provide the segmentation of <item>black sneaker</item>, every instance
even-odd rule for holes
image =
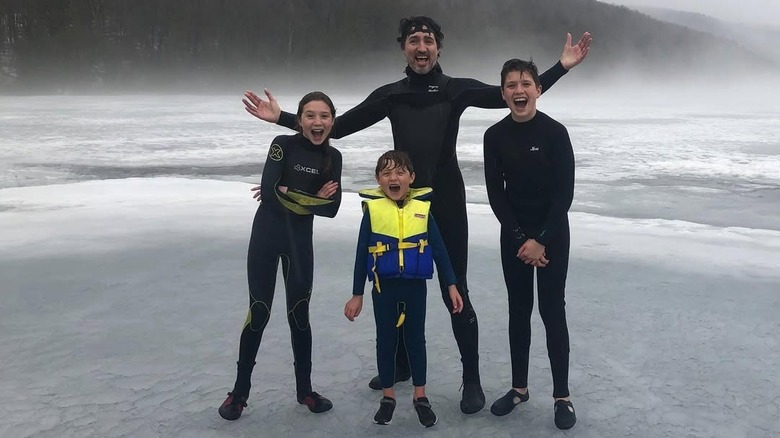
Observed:
[[[380,378],[378,375],[373,377],[370,381],[368,385],[370,389],[377,390],[381,390],[383,389]],[[395,383],[403,381],[407,381],[412,378],[410,372],[403,373],[396,373],[395,378]]]
[[[247,397],[241,395],[234,392],[229,392],[226,399],[220,407],[218,411],[221,417],[230,421],[238,419],[242,415],[243,408],[247,406],[246,401]]]
[[[556,427],[563,430],[572,428],[576,422],[576,416],[575,411],[571,402],[566,400],[557,400],[554,405],[554,419]]]
[[[492,414],[499,416],[503,416],[508,414],[518,405],[523,402],[527,402],[530,396],[528,391],[524,394],[520,393],[514,389],[510,389],[506,394],[493,403],[490,410]]]
[[[436,414],[432,411],[431,405],[427,397],[420,397],[414,401],[414,407],[417,413],[419,421],[424,427],[431,427],[437,423],[437,418]]]
[[[472,414],[477,412],[484,408],[485,404],[485,396],[480,384],[478,383],[468,383],[464,382],[463,384],[462,399],[460,403],[461,411],[466,414]]]
[[[380,402],[380,408],[376,413],[374,417],[374,423],[381,425],[386,425],[390,424],[392,420],[392,416],[396,405],[396,400],[393,398],[384,396]]]
[[[332,402],[328,399],[322,396],[316,392],[309,392],[311,393],[300,395],[302,394],[297,394],[297,399],[298,403],[306,405],[311,412],[318,413],[322,413],[330,410],[333,406]]]

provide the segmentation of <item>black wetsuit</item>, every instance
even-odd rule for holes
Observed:
[[[491,86],[470,78],[454,78],[444,75],[438,63],[426,76],[417,74],[407,67],[405,79],[378,88],[357,106],[336,118],[331,134],[331,138],[341,138],[368,127],[385,118],[389,118],[392,128],[395,149],[406,151],[412,158],[416,175],[414,187],[433,187],[432,214],[438,218],[438,224],[458,281],[458,288],[464,301],[464,311],[451,315],[451,322],[463,363],[463,382],[479,383],[477,317],[468,295],[467,272],[468,228],[464,182],[457,162],[456,145],[460,116],[469,107],[492,108],[506,108],[499,86]],[[540,80],[545,92],[567,71],[558,62],[554,67],[542,74]],[[409,370],[401,334],[397,357],[398,369]],[[289,128],[295,128],[295,115],[283,112],[278,123]],[[439,276],[443,300],[451,312],[452,308],[446,286]]]
[[[248,253],[247,266],[250,301],[250,309],[241,335],[237,377],[234,392],[247,397],[251,386],[251,374],[264,330],[269,320],[279,261],[281,259],[286,291],[288,320],[291,332],[297,392],[303,396],[311,392],[311,359],[312,339],[309,318],[309,304],[313,280],[313,254],[312,237],[313,215],[334,217],[339,209],[341,198],[341,174],[342,160],[340,152],[327,144],[314,145],[300,134],[276,137],[271,145],[262,174],[261,187],[262,200],[254,218]],[[318,198],[315,194],[330,180],[338,182],[340,187],[331,199]],[[286,194],[279,190],[280,185],[288,187]]]
[[[568,397],[569,338],[565,312],[565,286],[568,266],[570,239],[567,212],[572,203],[574,187],[574,157],[568,133],[565,127],[542,112],[538,112],[529,122],[518,123],[509,116],[487,129],[484,138],[485,176],[490,205],[501,224],[501,258],[509,300],[509,335],[512,369],[512,387],[527,388],[531,333],[530,319],[534,303],[533,286],[534,270],[537,274],[539,311],[545,326],[548,352],[554,383],[553,397]],[[519,259],[516,253],[527,238],[532,238],[544,245],[548,266],[537,269]]]

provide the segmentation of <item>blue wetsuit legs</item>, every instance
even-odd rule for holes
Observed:
[[[406,314],[403,334],[414,387],[426,385],[427,360],[425,342],[426,288],[425,280],[380,279],[381,293],[373,289],[372,295],[377,334],[377,364],[381,383],[384,388],[389,388],[394,385],[396,369],[396,354],[406,354],[402,351],[398,351],[398,330],[396,326],[399,316],[402,311]]]

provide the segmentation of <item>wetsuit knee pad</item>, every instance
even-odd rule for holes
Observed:
[[[295,327],[299,330],[307,330],[309,327],[309,300],[301,300],[296,303],[293,308],[288,311],[288,319],[290,322],[291,327]]]
[[[270,307],[261,301],[256,301],[251,304],[244,326],[255,332],[263,330],[267,324],[270,317]]]

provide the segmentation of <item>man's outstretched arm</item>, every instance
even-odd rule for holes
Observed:
[[[387,114],[385,92],[383,87],[376,90],[361,103],[342,115],[335,118],[330,137],[336,139],[341,138],[366,128],[385,118]],[[248,113],[259,119],[292,129],[296,129],[297,123],[295,114],[282,111],[277,101],[267,88],[263,90],[268,100],[264,100],[252,91],[246,91],[242,100]]]

